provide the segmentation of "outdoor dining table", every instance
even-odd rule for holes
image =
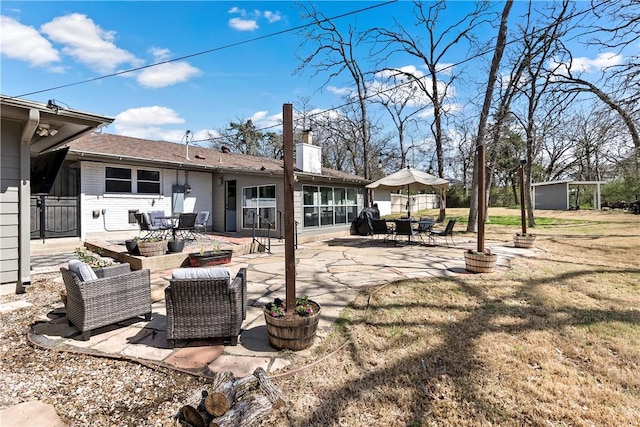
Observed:
[[[428,237],[430,241],[433,240],[431,233],[432,229],[436,222],[435,220],[429,219],[422,219],[418,221],[417,222],[418,226],[417,227],[417,231],[421,234],[427,234]]]

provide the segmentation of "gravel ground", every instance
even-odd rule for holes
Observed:
[[[32,275],[32,284],[25,295],[9,295],[0,297],[0,303],[23,299],[34,305],[0,314],[2,374],[0,400],[0,409],[31,400],[38,400],[52,404],[62,421],[72,426],[175,426],[175,415],[187,399],[203,387],[203,379],[160,368],[154,369],[131,362],[46,350],[30,345],[27,339],[27,332],[30,326],[44,314],[63,305],[57,292],[65,287],[58,279],[60,273],[51,273]]]

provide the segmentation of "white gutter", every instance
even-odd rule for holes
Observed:
[[[29,116],[25,126],[21,135],[20,144],[20,152],[19,156],[20,166],[19,207],[18,245],[19,257],[18,273],[19,279],[16,285],[16,293],[25,293],[24,285],[30,285],[30,199],[31,195],[30,174],[30,144],[36,131],[40,121],[40,113],[38,109],[33,108],[29,110]]]

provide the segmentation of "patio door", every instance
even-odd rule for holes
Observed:
[[[80,173],[78,168],[71,167],[65,163],[56,178],[49,194],[31,196],[30,205],[30,239],[41,239],[59,237],[76,237],[80,235],[79,202]]]
[[[225,232],[235,232],[237,227],[236,220],[237,222],[237,189],[235,180],[225,181]]]

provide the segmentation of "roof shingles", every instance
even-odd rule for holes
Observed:
[[[187,158],[187,145],[161,141],[154,141],[124,136],[102,133],[93,133],[75,140],[67,144],[70,148],[70,152],[79,155],[90,155],[98,157],[147,162],[172,163],[195,169],[205,168],[210,169],[274,172],[283,173],[283,164],[281,160],[222,151],[215,149],[193,146],[188,146],[188,160]],[[364,181],[363,177],[327,168],[322,168],[322,176],[360,182]]]

